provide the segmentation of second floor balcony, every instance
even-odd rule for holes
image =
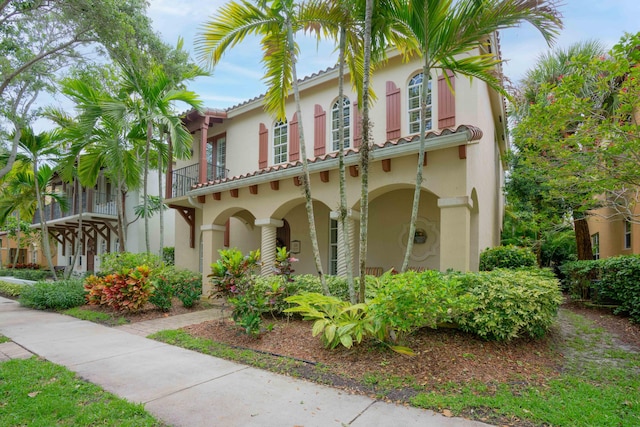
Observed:
[[[46,204],[43,218],[47,221],[51,221],[57,219],[77,215],[82,211],[85,214],[92,213],[106,215],[116,217],[117,213],[115,194],[102,193],[91,190],[82,192],[82,205],[81,210],[77,199],[67,197],[67,209],[63,210],[60,203],[51,201],[53,202]],[[32,223],[38,225],[41,221],[41,214],[38,209],[35,213]]]
[[[192,189],[194,185],[200,183],[200,164],[195,164],[181,168],[173,170],[168,177],[171,182],[167,182],[167,187],[171,189],[170,198],[174,198],[183,196]],[[206,163],[206,169],[205,181],[207,182],[228,178],[228,169],[212,163]]]

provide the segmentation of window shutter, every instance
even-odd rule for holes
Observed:
[[[268,130],[264,124],[260,122],[259,131],[259,169],[267,168],[268,164]]]
[[[438,77],[438,127],[441,129],[455,126],[455,96],[449,88],[444,74],[443,74]],[[455,90],[455,77],[451,71],[447,70],[452,89]]]
[[[386,81],[386,134],[388,140],[398,138],[401,136],[401,108],[400,89],[391,81]]]
[[[289,123],[289,161],[291,162],[298,161],[299,159],[300,144],[299,137],[299,125],[297,115],[295,112],[292,119]]]
[[[224,247],[229,247],[230,245],[230,219],[228,219],[225,224],[224,237],[223,236],[224,241],[223,243]]]
[[[362,142],[362,124],[360,112],[357,101],[355,101],[353,105],[353,134],[354,148],[358,148]]]
[[[314,156],[320,156],[325,154],[326,150],[326,113],[320,105],[316,104],[314,110]]]

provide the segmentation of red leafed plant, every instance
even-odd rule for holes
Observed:
[[[137,311],[145,305],[153,291],[153,286],[148,279],[150,269],[146,266],[139,266],[134,269],[128,270],[113,274],[108,275],[103,278],[99,278],[95,276],[90,276],[85,282],[85,288],[88,292],[87,299],[89,304],[100,305],[106,305],[118,311]]]

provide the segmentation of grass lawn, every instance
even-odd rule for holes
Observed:
[[[23,360],[16,359],[0,363],[0,426],[13,426],[47,427],[56,426],[95,426],[99,425],[122,426],[167,426],[155,419],[144,410],[143,405],[131,403],[103,390],[97,386],[79,379],[74,373],[60,366],[35,358]]]

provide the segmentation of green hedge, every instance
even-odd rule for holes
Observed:
[[[150,276],[155,278],[155,274],[163,270],[164,264],[161,258],[157,255],[149,253],[113,252],[101,255],[100,275],[117,274],[125,272],[136,268],[145,265],[150,269]]]
[[[32,308],[44,310],[44,309],[61,310],[76,307],[85,304],[85,292],[82,280],[74,279],[62,280],[54,282],[47,282],[41,281],[23,288],[19,301],[21,305]]]
[[[11,283],[3,281],[0,281],[0,294],[5,295],[12,297],[17,297],[21,294],[23,289],[29,285],[23,284]]]
[[[558,281],[549,270],[504,270],[498,269],[488,272],[459,274],[458,277],[466,291],[473,299],[471,309],[456,319],[462,329],[488,339],[505,340],[523,336],[541,337],[554,322],[562,297]]]
[[[574,299],[581,299],[586,300],[592,298],[592,285],[595,280],[599,280],[601,269],[601,260],[596,260],[588,261],[587,259],[582,261],[574,261],[565,263],[560,266],[560,270],[564,276],[563,285],[564,290],[569,292],[570,296]]]
[[[49,277],[50,275],[49,271],[43,270],[34,270],[25,269],[21,270],[15,270],[14,277],[19,279],[26,280],[36,281],[43,280]]]
[[[490,271],[499,268],[512,269],[526,267],[533,267],[537,265],[537,260],[535,254],[528,248],[519,247],[512,245],[506,245],[485,249],[480,255],[480,260],[479,269],[482,271]]]
[[[629,256],[621,256],[604,259],[598,261],[600,268],[600,281],[593,284],[599,299],[608,299],[620,304],[614,313],[627,313],[635,323],[640,323],[640,255],[631,255]]]
[[[1,268],[0,271],[0,277],[6,277],[13,276],[13,274],[15,270],[6,268]]]

